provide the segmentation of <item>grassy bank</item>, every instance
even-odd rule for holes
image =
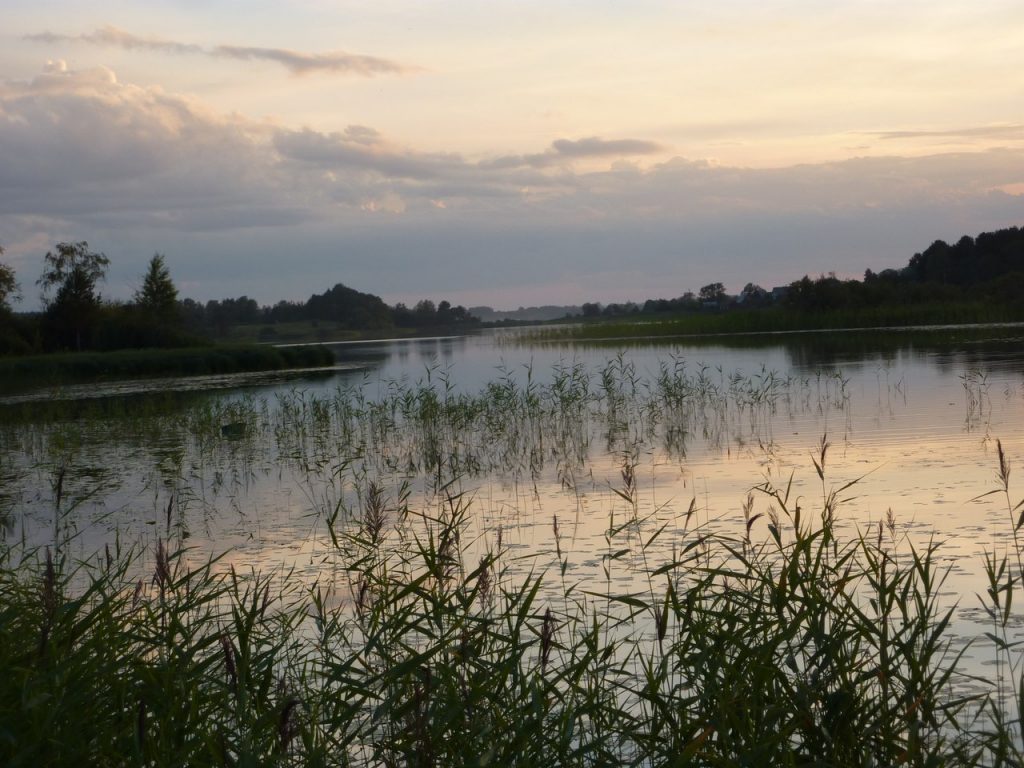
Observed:
[[[979,303],[961,304],[907,305],[817,312],[804,312],[778,307],[750,310],[685,314],[666,318],[653,315],[638,316],[634,319],[617,319],[588,322],[571,326],[548,328],[529,335],[533,340],[608,339],[647,336],[663,336],[869,328],[1012,322],[1024,321],[1024,312],[1021,308]]]
[[[330,351],[318,346],[276,348],[265,345],[226,345],[171,349],[125,350],[109,352],[64,353],[18,357],[0,358],[0,390],[11,390],[44,384],[57,384],[120,378],[231,373],[332,365],[334,358]]]
[[[628,513],[608,521],[603,583],[575,583],[564,564],[557,519],[553,521],[550,556],[525,562],[501,541],[468,541],[469,503],[452,480],[436,488],[435,503],[416,511],[368,483],[356,508],[337,507],[328,522],[332,545],[319,584],[304,590],[295,581],[243,574],[160,543],[147,553],[104,552],[86,563],[73,563],[50,551],[22,554],[5,548],[0,565],[0,753],[4,765],[580,765],[819,765],[1021,765],[1018,701],[1023,693],[1008,630],[1021,617],[1011,608],[1021,566],[1007,460],[999,450],[999,493],[1006,498],[1014,555],[990,557],[988,598],[997,678],[988,694],[960,694],[947,608],[940,607],[943,575],[938,544],[916,549],[882,522],[867,535],[840,541],[833,524],[842,490],[826,490],[827,443],[814,460],[823,482],[820,504],[796,503],[787,490],[761,484],[754,491],[772,505],[766,516],[747,514],[746,528],[734,537],[704,530],[685,513],[670,560],[647,559],[653,541],[668,533],[640,516],[633,468],[624,464],[619,495]],[[637,588],[623,591],[613,573],[631,560],[643,578]]]

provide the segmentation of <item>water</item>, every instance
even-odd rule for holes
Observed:
[[[743,507],[753,488],[751,538],[765,539],[773,500],[764,490],[790,488],[791,505],[819,515],[824,495],[844,485],[836,518],[845,534],[882,535],[895,551],[939,540],[948,603],[958,605],[953,632],[964,640],[982,635],[989,622],[976,595],[984,595],[983,553],[1006,554],[1012,543],[1011,513],[997,481],[997,439],[1012,464],[1024,460],[1024,352],[1019,328],[942,329],[924,333],[829,333],[740,339],[631,341],[585,346],[524,343],[514,331],[473,336],[334,345],[339,364],[328,370],[107,384],[25,394],[0,404],[0,502],[7,540],[29,547],[50,546],[79,559],[118,543],[152,549],[160,537],[191,547],[194,559],[226,552],[222,565],[271,572],[333,587],[336,602],[351,599],[344,576],[330,571],[328,516],[359,508],[369,482],[379,484],[390,506],[428,513],[445,502],[437,484],[449,479],[472,511],[467,539],[471,554],[502,544],[528,567],[592,590],[637,588],[641,568],[671,557],[697,526],[742,535],[746,525]],[[982,674],[992,655],[982,642],[969,651],[966,662]],[[1024,497],[1024,482],[1011,475],[1010,504]],[[822,481],[815,468],[824,440],[828,443]],[[439,423],[428,410],[455,405]],[[661,528],[657,541],[645,550],[637,544]],[[672,386],[690,399],[671,404]]]

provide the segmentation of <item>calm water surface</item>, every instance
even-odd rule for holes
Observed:
[[[996,494],[997,438],[1012,464],[1024,464],[1024,346],[1019,328],[971,332],[821,334],[708,341],[624,341],[598,346],[524,344],[510,331],[475,336],[335,345],[337,368],[299,373],[112,384],[38,393],[0,405],[0,502],[7,539],[30,546],[56,545],[79,558],[115,544],[149,546],[166,536],[193,548],[195,557],[228,551],[224,562],[335,586],[337,601],[347,600],[346,583],[328,569],[330,545],[324,518],[339,507],[357,509],[370,481],[380,485],[393,508],[405,497],[410,510],[426,511],[438,504],[437,477],[449,472],[470,509],[469,547],[494,547],[497,537],[529,567],[558,575],[564,562],[567,580],[595,590],[610,582],[629,590],[640,549],[630,540],[667,525],[648,557],[667,559],[698,526],[742,534],[745,501],[752,488],[792,484],[791,497],[809,515],[820,514],[823,493],[856,480],[841,496],[838,518],[846,533],[875,532],[892,511],[884,535],[898,551],[936,539],[949,573],[944,590],[959,605],[954,630],[965,639],[988,628],[976,594],[984,594],[983,553],[1005,553],[1013,538],[1005,496]],[[464,429],[405,427],[395,403],[421,407],[429,389],[443,405],[464,396],[495,404],[501,396],[552,398],[552,383],[573,381],[586,400],[558,418],[501,420],[501,404]],[[697,404],[671,407],[658,378],[701,391]],[[752,537],[765,537],[770,496],[754,492]],[[608,531],[635,512],[641,523],[609,540]],[[1010,477],[1012,504],[1024,497],[1023,470]],[[979,643],[967,659],[982,670],[992,655]],[[811,460],[829,442],[822,483]],[[356,402],[364,416],[345,420],[338,404]],[[606,556],[624,541],[629,553],[613,562]],[[431,457],[460,457],[439,469]],[[373,411],[374,405],[390,402],[391,414]],[[63,498],[55,511],[57,480]]]

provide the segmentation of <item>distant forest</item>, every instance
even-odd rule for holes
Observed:
[[[268,341],[287,340],[289,332],[328,338],[335,334],[369,332],[391,333],[458,332],[481,326],[480,314],[492,322],[549,321],[559,317],[591,319],[630,316],[742,311],[782,307],[801,313],[816,313],[898,306],[960,304],[970,303],[1008,307],[1022,314],[1021,290],[1024,285],[1024,231],[1019,226],[959,239],[954,245],[938,239],[924,251],[913,255],[905,267],[865,272],[862,280],[837,278],[834,274],[804,277],[789,284],[768,289],[749,282],[738,295],[727,295],[723,283],[715,282],[672,299],[559,307],[547,306],[498,313],[486,306],[471,309],[425,299],[412,306],[388,305],[379,297],[339,284],[302,302],[281,301],[267,307],[246,296],[201,302],[179,297],[164,256],[156,253],[150,261],[140,289],[128,303],[103,301],[98,290],[110,262],[104,254],[92,251],[86,242],[61,243],[44,256],[42,276],[36,281],[45,307],[41,313],[15,313],[11,305],[21,297],[21,287],[13,270],[4,264],[0,246],[0,355],[25,354],[65,350],[102,350],[199,345],[249,328],[253,340]]]
[[[361,292],[339,283],[322,294],[314,294],[305,302],[280,301],[272,306],[261,307],[255,300],[245,296],[202,303],[185,298],[178,305],[184,326],[196,332],[225,335],[231,327],[241,325],[260,325],[264,337],[274,338],[276,326],[291,323],[308,323],[329,325],[338,330],[360,330],[425,329],[465,329],[480,324],[463,306],[453,306],[446,300],[436,303],[426,298],[409,308],[402,302],[390,307],[379,296]]]
[[[758,309],[783,307],[801,312],[821,312],[902,305],[973,303],[1021,307],[1024,284],[1024,229],[1013,227],[973,237],[965,236],[952,245],[938,239],[924,251],[913,255],[906,266],[874,272],[866,269],[862,280],[838,278],[834,273],[812,277],[807,275],[787,285],[769,289],[749,282],[738,295],[728,295],[722,283],[711,283],[694,292],[687,292],[674,299],[650,299],[642,303],[602,304],[596,302],[582,304],[581,315],[592,318]]]

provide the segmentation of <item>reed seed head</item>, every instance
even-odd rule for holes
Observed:
[[[1008,461],[1006,458],[1000,439],[997,439],[997,450],[999,462],[999,479],[1005,490],[1008,490],[1010,473],[1010,466]]]
[[[45,551],[46,559],[42,587],[42,606],[48,621],[53,618],[56,608],[56,577],[51,553],[48,546]]]
[[[478,582],[478,594],[481,606],[485,607],[490,603],[493,585],[492,568],[492,563],[490,557],[485,555],[480,558]]]
[[[380,540],[386,519],[386,504],[383,489],[374,482],[369,483],[364,505],[362,527],[367,537],[373,544],[377,544]]]
[[[229,638],[226,634],[222,634],[220,640],[230,687],[233,691],[237,691],[238,680],[237,679],[237,671],[234,650]]]
[[[291,743],[297,735],[299,731],[299,726],[297,713],[297,709],[301,702],[297,697],[292,696],[285,700],[278,721],[278,733],[281,750],[287,754]]]
[[[542,671],[546,668],[552,647],[555,627],[555,621],[550,609],[551,608],[547,608],[543,617],[540,640],[540,662]]]
[[[171,578],[169,558],[166,548],[162,539],[158,538],[157,543],[156,562],[153,581],[158,587],[162,594],[169,583]]]

